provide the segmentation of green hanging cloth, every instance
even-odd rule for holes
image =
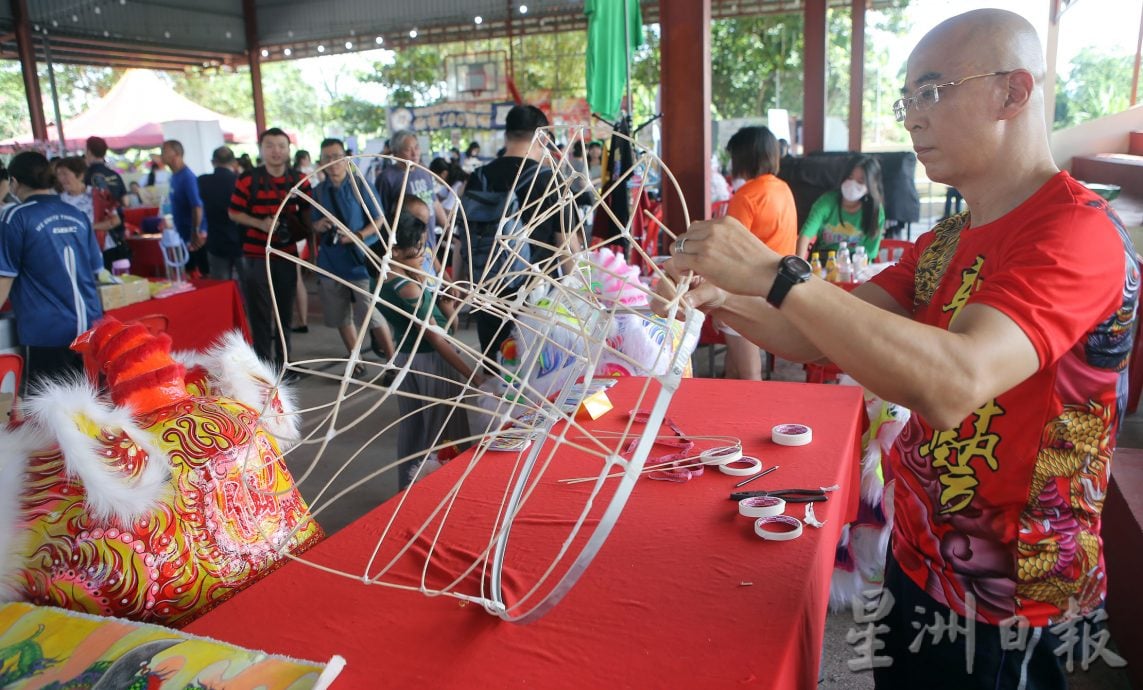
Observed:
[[[585,13],[588,19],[588,36],[586,74],[587,84],[587,100],[591,111],[610,121],[618,119],[627,79],[626,43],[624,33],[624,2],[627,2],[627,21],[632,55],[642,43],[642,17],[638,0],[585,0]]]

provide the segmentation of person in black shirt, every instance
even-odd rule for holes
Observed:
[[[517,104],[506,116],[505,154],[476,169],[468,181],[469,188],[479,184],[489,191],[507,192],[515,184],[524,224],[530,224],[536,214],[544,215],[560,202],[558,195],[552,187],[553,171],[548,167],[540,164],[545,152],[543,145],[532,143],[536,130],[549,125],[546,115],[534,106]],[[583,245],[580,236],[571,232],[572,224],[566,213],[555,213],[533,228],[530,237],[530,260],[533,265],[554,275],[560,271],[560,263],[553,256],[552,247],[562,248],[570,254],[579,251]],[[475,313],[481,349],[486,355],[494,358],[502,343],[511,334],[511,326],[497,315],[479,311]]]
[[[235,155],[229,147],[221,146],[212,153],[213,173],[200,175],[197,180],[202,201],[207,229],[206,249],[209,256],[210,278],[218,280],[228,280],[236,278],[242,283],[245,273],[245,266],[242,260],[242,230],[229,216],[229,208],[237,177],[235,170],[237,166]]]
[[[96,218],[105,218],[112,209],[120,216],[120,222],[108,230],[105,246],[99,247],[103,255],[105,267],[109,269],[115,259],[130,258],[130,251],[125,241],[125,227],[122,222],[121,208],[128,206],[127,188],[121,176],[105,164],[105,158],[108,148],[106,141],[99,137],[91,136],[86,141],[84,160],[87,165],[84,175],[84,184],[92,188],[93,211]]]

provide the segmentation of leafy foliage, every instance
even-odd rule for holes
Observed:
[[[1131,56],[1112,56],[1093,48],[1085,48],[1072,60],[1068,77],[1057,80],[1054,129],[1062,129],[1093,119],[1125,110],[1129,107],[1133,60]]]
[[[389,105],[408,107],[426,105],[440,99],[445,92],[445,81],[444,56],[446,52],[443,46],[412,46],[393,53],[393,62],[375,62],[372,72],[358,75],[362,81],[381,84],[389,91]]]

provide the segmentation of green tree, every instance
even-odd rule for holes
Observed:
[[[785,108],[795,113],[801,110],[803,94],[804,40],[804,19],[800,13],[791,13],[726,19],[713,21],[711,30],[712,72],[712,115],[717,118],[761,116],[770,108]],[[866,65],[864,118],[866,129],[879,117],[878,102],[884,107],[884,93],[891,93],[896,71],[887,68],[888,55],[881,42],[869,40],[867,36],[901,32],[906,24],[904,12],[908,0],[896,0],[889,8],[867,15]],[[844,118],[848,115],[851,18],[849,10],[830,10],[827,16],[826,114]]]
[[[124,70],[86,66],[56,64],[53,69],[60,101],[61,118],[68,119],[81,113],[112,88]],[[0,135],[0,139],[10,138],[30,132],[31,128],[20,63],[16,61],[0,61]],[[37,66],[46,119],[50,124],[55,121],[47,65],[41,63]]]
[[[235,70],[174,72],[168,73],[172,81],[172,85],[176,92],[205,107],[225,115],[248,120],[253,119],[254,112],[252,96],[252,86],[248,69]],[[266,64],[263,71],[271,66]]]
[[[803,23],[800,13],[733,18],[711,21],[711,73],[712,115],[720,119],[763,115],[771,107],[794,107],[801,102],[802,29]]]
[[[445,45],[407,47],[393,53],[393,62],[375,62],[371,73],[360,75],[363,81],[381,84],[386,88],[389,94],[389,105],[409,107],[427,105],[440,99],[445,93],[445,74],[444,65]]]
[[[1104,53],[1095,48],[1086,47],[1071,61],[1067,79],[1057,79],[1054,129],[1061,129],[1125,110],[1129,107],[1129,93],[1132,76],[1132,56],[1115,56]]]
[[[633,121],[636,126],[657,114],[655,104],[660,82],[661,68],[661,30],[658,24],[644,26],[644,44],[633,54],[632,63]]]
[[[283,127],[289,132],[320,136],[320,120],[319,114],[320,102],[317,90],[305,80],[298,66],[290,62],[273,62],[262,65],[262,79],[267,121],[267,125]],[[216,112],[246,120],[252,120],[254,116],[252,84],[248,68],[244,67],[231,71],[197,71],[169,74],[175,90],[189,99]]]
[[[59,96],[61,115],[66,119],[73,117],[85,111],[95,102],[109,92],[126,70],[121,68],[111,68],[81,65],[65,65],[55,64],[53,70]],[[55,120],[51,101],[50,81],[47,66],[38,62],[37,67],[41,89],[45,102],[45,114],[49,122]]]
[[[337,96],[325,110],[327,124],[337,125],[342,130],[359,135],[375,136],[387,127],[385,107],[351,96]]]
[[[21,69],[19,63],[15,61],[0,61],[0,141],[11,139],[25,132],[30,131],[30,123]]]

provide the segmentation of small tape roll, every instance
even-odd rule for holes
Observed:
[[[700,462],[705,465],[723,465],[737,461],[743,458],[741,446],[726,446],[724,447],[719,447],[704,451],[700,455]]]
[[[785,515],[779,515],[768,517],[762,517],[755,520],[754,529],[757,536],[765,540],[783,541],[797,539],[802,533],[804,525],[796,518]],[[773,526],[782,526],[778,529],[769,529]]]
[[[772,428],[772,440],[775,444],[786,446],[802,446],[810,443],[812,439],[812,430],[809,426],[801,424],[780,424]]]
[[[724,474],[737,477],[751,476],[760,472],[762,467],[762,463],[757,457],[741,456],[737,459],[718,465],[718,469]],[[736,464],[745,464],[745,467],[735,467]]]
[[[784,500],[778,497],[766,496],[744,498],[739,501],[739,513],[743,516],[755,518],[772,517],[783,513],[786,505]]]

